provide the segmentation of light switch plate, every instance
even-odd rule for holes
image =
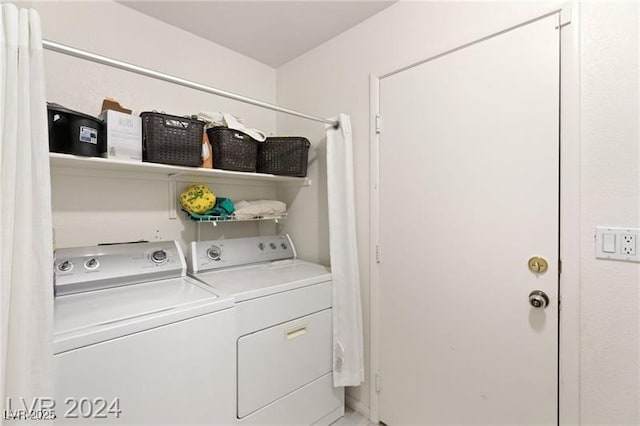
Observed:
[[[605,226],[597,226],[595,236],[595,257],[601,259],[620,260],[630,262],[640,262],[640,251],[637,246],[640,233],[640,229],[636,228],[613,227]]]

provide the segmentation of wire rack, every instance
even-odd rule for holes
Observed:
[[[281,213],[283,214],[271,215],[266,215],[247,217],[240,217],[240,218],[233,216],[222,217],[216,216],[212,216],[195,220],[196,222],[203,223],[211,223],[215,226],[219,223],[239,222],[262,221],[275,221],[277,224],[279,220],[283,220],[287,218],[287,213]]]

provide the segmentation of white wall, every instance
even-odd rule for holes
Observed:
[[[592,235],[596,225],[640,226],[640,187],[638,113],[638,66],[638,6],[636,2],[614,3],[589,2],[582,5],[581,22],[581,235],[581,411],[584,424],[640,424],[639,403],[639,365],[638,321],[640,269],[638,264],[594,260]]]
[[[31,5],[41,14],[44,39],[53,41],[269,102],[276,102],[276,70],[240,54],[149,17],[115,2],[102,2],[35,2]],[[178,239],[185,242],[195,239],[195,226],[181,215],[178,220],[168,220],[168,184],[162,179],[140,180],[125,176],[102,177],[74,176],[56,171],[53,176],[54,227],[57,247],[97,244],[97,242],[166,239]],[[156,110],[178,115],[194,114],[200,111],[228,111],[245,118],[247,125],[273,134],[275,127],[275,114],[270,111],[60,54],[47,51],[45,55],[47,99],[79,111],[94,115],[99,114],[103,96],[115,97],[137,114],[143,111]],[[275,188],[259,186],[241,189],[237,186],[213,184],[212,189],[219,195],[237,198],[275,197]],[[204,237],[249,235],[256,232],[257,225],[229,224],[204,233]]]
[[[640,421],[639,407],[638,330],[638,265],[593,260],[593,227],[597,224],[639,226],[638,203],[638,23],[635,3],[614,4],[586,3],[582,15],[581,164],[581,302],[580,414],[583,424],[621,423],[636,424]],[[346,111],[351,115],[354,133],[357,227],[365,322],[365,345],[369,345],[369,147],[369,74],[380,75],[552,10],[551,3],[497,2],[400,2],[317,48],[279,68],[277,87],[279,104],[323,117]],[[317,185],[298,197],[293,208],[305,214],[305,222],[291,221],[289,228],[307,232],[298,237],[299,252],[308,257],[327,262],[326,194],[325,186]],[[323,130],[316,125],[278,115],[278,133],[301,133],[309,136],[320,151],[324,149]],[[347,393],[365,407],[370,405],[370,384],[360,387]],[[321,167],[312,169],[315,182],[323,182],[326,178]],[[365,365],[369,372],[369,357]]]

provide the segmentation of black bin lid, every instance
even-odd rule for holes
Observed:
[[[47,102],[47,109],[57,113],[73,115],[77,117],[92,120],[101,123],[103,121],[96,117],[80,112],[69,109],[59,104],[55,103]]]

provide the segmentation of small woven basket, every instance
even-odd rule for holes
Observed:
[[[240,131],[223,127],[214,127],[207,130],[207,136],[212,147],[213,157],[213,168],[235,171],[252,172],[256,171],[258,147],[258,142],[248,135]]]
[[[142,112],[140,116],[142,120],[143,146],[143,161],[183,166],[199,167],[201,164],[202,140],[205,122],[196,119],[182,117],[155,112]]]
[[[308,139],[301,137],[268,137],[265,142],[259,144],[257,167],[257,172],[262,173],[300,177],[306,177],[307,173],[308,157],[308,152],[310,145]]]

